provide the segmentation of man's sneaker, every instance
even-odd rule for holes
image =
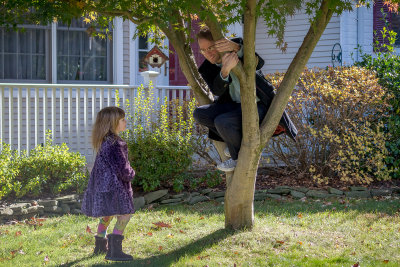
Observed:
[[[224,150],[224,153],[226,157],[230,158],[231,156],[228,148],[227,146]]]
[[[217,165],[217,169],[218,169],[225,172],[232,171],[234,170],[237,164],[237,160],[234,160],[230,158],[230,159],[227,160]]]

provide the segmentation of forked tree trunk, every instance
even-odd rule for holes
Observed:
[[[255,29],[256,23],[255,8],[256,0],[248,0],[245,15],[244,44],[244,63],[237,66],[233,70],[240,80],[243,123],[243,137],[237,165],[234,172],[226,173],[227,188],[225,196],[225,228],[241,229],[245,228],[252,229],[254,222],[254,195],[257,170],[262,149],[268,142],[280,120],[295,85],[311,54],[331,17],[333,12],[328,8],[330,0],[322,0],[320,11],[322,11],[310,28],[303,43],[292,62],[260,128],[259,127],[257,107],[255,101],[255,79],[254,75],[255,67]],[[201,105],[210,103],[212,98],[209,92],[204,89],[207,85],[198,73],[192,50],[184,45],[187,41],[186,37],[180,33],[167,29],[163,29],[178,54],[182,70],[194,91],[196,98]],[[222,32],[215,18],[209,18],[206,22],[212,32],[214,39],[222,39]],[[223,152],[224,144],[216,141],[216,147],[222,159],[226,159]]]
[[[263,147],[265,147],[277,126],[296,83],[333,13],[333,11],[328,8],[330,0],[324,0],[321,4],[320,9],[321,13],[311,25],[303,43],[292,62],[262,124],[260,133],[258,125],[258,119],[253,116],[258,113],[255,109],[255,87],[248,84],[254,85],[255,57],[254,58],[255,28],[256,22],[254,10],[255,10],[255,1],[248,0],[245,14],[244,45],[244,76],[242,70],[234,69],[235,74],[238,75],[241,86],[241,94],[243,118],[243,138],[237,165],[231,179],[227,180],[227,190],[225,196],[225,227],[235,229],[252,228],[254,223],[254,196],[256,175],[261,152]],[[213,31],[218,26],[212,25],[211,30]]]

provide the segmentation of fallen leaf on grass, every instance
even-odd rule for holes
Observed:
[[[285,242],[280,240],[276,240],[274,244],[273,245],[274,249],[275,248],[282,246]]]
[[[86,230],[86,232],[92,234],[92,232],[91,228],[87,225]]]
[[[168,224],[163,222],[159,222],[155,223],[152,223],[158,227],[163,228],[161,227],[171,228],[171,225]]]
[[[198,255],[197,258],[197,260],[201,260],[205,258],[208,258],[210,256],[208,255],[202,256]]]
[[[302,213],[298,213],[297,216],[298,218],[302,218],[303,217]]]
[[[153,236],[152,232],[148,232],[147,235],[148,236]]]
[[[21,231],[17,231],[15,234],[15,236],[19,236],[23,234],[22,233]]]
[[[163,249],[162,245],[161,247],[160,245],[158,248],[159,251],[162,251]]]
[[[179,230],[180,233],[186,234],[187,233],[182,230]]]
[[[202,220],[204,219],[204,218],[203,216],[198,219]]]
[[[18,250],[14,250],[10,252],[12,257],[13,258],[14,258],[17,251]]]
[[[389,261],[390,260],[383,260],[383,261],[386,265]]]

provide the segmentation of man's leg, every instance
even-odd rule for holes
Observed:
[[[229,150],[232,159],[237,161],[239,150],[241,145],[242,133],[242,114],[240,106],[235,109],[229,112],[224,113],[217,116],[214,121],[215,127],[218,133],[226,144]]]
[[[215,118],[214,123],[218,133],[221,137],[226,143],[228,147],[231,156],[233,160],[237,160],[241,144],[242,136],[242,112],[240,106],[234,110],[225,113],[220,115]],[[263,104],[259,102],[257,106],[258,110],[259,118],[259,122],[261,123],[267,112],[267,108]]]
[[[193,113],[193,116],[196,122],[206,127],[215,134],[221,137],[218,132],[215,126],[214,121],[217,116],[224,113],[229,112],[236,109],[241,106],[239,105],[241,104],[230,102],[232,103],[222,103],[224,104],[215,103],[201,106],[195,109]]]

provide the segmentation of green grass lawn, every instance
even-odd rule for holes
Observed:
[[[229,231],[224,229],[223,205],[211,202],[190,206],[174,206],[140,211],[134,214],[125,232],[125,239],[123,243],[126,252],[134,256],[134,262],[124,263],[106,261],[103,256],[92,256],[94,237],[97,225],[97,220],[81,216],[66,216],[38,221],[22,222],[15,225],[0,225],[0,266],[106,266],[228,266],[294,266],[352,266],[358,262],[361,266],[400,266],[400,199],[375,200],[351,200],[345,203],[337,200],[327,201],[275,201],[255,202],[255,227],[250,231]],[[171,226],[159,228],[152,223],[162,222]]]

